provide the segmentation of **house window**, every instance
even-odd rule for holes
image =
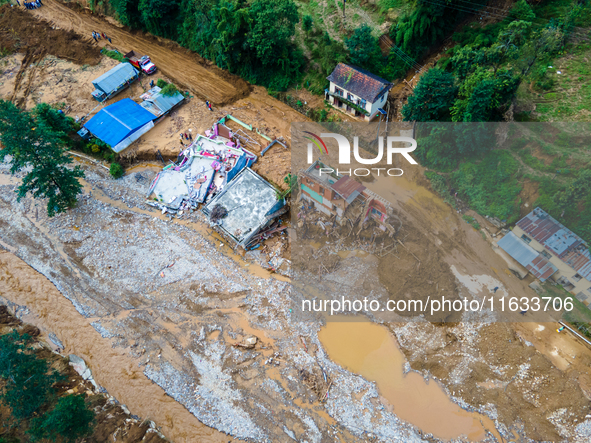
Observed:
[[[529,244],[531,242],[531,238],[530,238],[527,236],[526,235],[522,235],[521,238],[524,241]]]
[[[551,255],[545,250],[541,252],[541,255],[546,258],[549,259],[551,259]]]
[[[323,196],[324,196],[325,192],[324,188],[320,187],[319,190],[319,194]]]
[[[573,276],[573,280],[577,281],[577,282],[581,280],[583,277],[577,273]]]
[[[588,291],[591,295],[591,287],[587,289],[587,293]]]
[[[378,216],[376,217],[381,217],[381,212],[374,208],[373,207],[371,211],[372,215]]]
[[[341,97],[343,96],[343,92],[340,88],[336,87],[335,88],[335,94],[340,95]]]
[[[353,97],[352,94],[348,93],[347,94],[347,100],[352,101],[353,101]]]

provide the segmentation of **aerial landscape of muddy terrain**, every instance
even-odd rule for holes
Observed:
[[[149,56],[158,67],[158,76],[187,94],[185,100],[117,157],[126,169],[122,178],[112,178],[107,160],[72,151],[73,164],[84,172],[76,206],[50,218],[43,199],[16,194],[29,169],[11,170],[10,158],[0,164],[0,333],[33,331],[38,351],[75,380],[60,393],[86,393],[96,413],[97,428],[88,441],[127,441],[224,442],[228,441],[285,442],[556,441],[591,442],[591,348],[574,334],[557,333],[560,323],[517,310],[500,319],[491,311],[477,319],[468,312],[415,317],[402,313],[351,315],[301,311],[303,299],[329,293],[352,298],[364,293],[383,304],[392,299],[424,300],[431,296],[480,300],[538,296],[534,275],[522,277],[497,242],[509,231],[493,217],[482,217],[458,197],[454,205],[443,195],[425,176],[426,167],[395,159],[403,177],[360,177],[360,184],[386,205],[393,230],[365,223],[360,214],[339,225],[302,198],[304,160],[302,138],[291,129],[294,122],[314,123],[295,107],[172,41],[128,28],[80,3],[44,0],[43,7],[32,10],[4,5],[0,15],[0,97],[27,111],[44,102],[82,123],[121,99],[137,99],[152,88],[152,77],[142,76],[116,97],[99,104],[92,96],[94,79],[120,64],[100,51],[103,46],[124,53],[133,49]],[[164,168],[179,167],[179,134],[210,134],[227,115],[227,128],[241,136],[257,159],[251,166],[286,205],[267,237],[240,247],[200,210],[186,206],[172,211],[151,194]],[[307,106],[323,102],[319,96],[297,89],[288,93]],[[393,88],[392,110],[406,98],[402,81]],[[521,193],[522,215],[532,211],[535,196]],[[387,135],[399,135],[413,126],[390,123]],[[338,151],[332,150],[321,157],[326,164],[338,164]],[[98,28],[113,40],[96,42],[90,37]],[[298,175],[297,190],[289,188],[289,174]],[[355,118],[330,109],[345,124]],[[279,143],[263,153],[270,139]]]

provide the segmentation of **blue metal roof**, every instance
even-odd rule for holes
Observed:
[[[116,90],[122,85],[127,82],[129,82],[138,77],[139,73],[130,63],[121,63],[110,70],[93,81],[92,84],[98,89],[106,93],[107,95]]]
[[[126,98],[102,109],[83,126],[98,138],[112,147],[116,146],[121,141],[148,123],[156,118],[153,114],[146,110],[129,98]]]

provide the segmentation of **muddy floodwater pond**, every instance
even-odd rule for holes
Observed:
[[[433,380],[427,382],[418,372],[403,373],[405,358],[391,333],[384,327],[375,323],[354,321],[329,321],[318,335],[330,358],[340,365],[376,383],[380,394],[389,404],[391,411],[401,418],[425,432],[430,433],[441,439],[448,440],[464,436],[471,441],[478,441],[484,439],[488,430],[501,442],[492,420],[478,413],[466,411],[450,399],[440,385]]]

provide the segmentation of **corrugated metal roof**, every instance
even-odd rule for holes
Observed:
[[[327,79],[331,82],[351,93],[364,99],[368,102],[375,103],[376,99],[384,89],[389,87],[391,83],[384,79],[364,69],[343,63],[339,63]]]
[[[497,243],[499,247],[506,251],[509,255],[519,262],[522,266],[526,267],[540,254],[516,236],[513,232],[509,232]]]
[[[155,116],[130,99],[126,98],[102,109],[83,126],[98,138],[112,147],[116,146],[121,141],[150,122],[155,119]]]
[[[536,278],[543,282],[549,277],[556,272],[557,272],[557,268],[553,265],[545,258],[540,254],[526,267]]]
[[[537,251],[523,241],[512,232],[508,232],[502,239],[498,241],[497,245],[506,252],[529,271],[537,278],[543,281],[556,272],[557,268],[553,265]]]
[[[363,185],[346,174],[332,185],[332,189],[345,199],[348,199],[356,190],[358,196],[365,188]]]
[[[517,224],[525,233],[540,243],[550,252],[556,256],[586,279],[591,280],[591,254],[585,241],[556,220],[540,208],[536,208],[520,220]]]
[[[138,77],[139,73],[130,63],[121,63],[99,77],[92,82],[95,88],[99,89],[108,94],[118,89],[122,85],[127,82],[129,82]]]
[[[161,88],[156,86],[139,97],[144,101],[140,105],[157,116],[164,115],[174,107],[184,100],[184,96],[180,93],[170,96],[161,95]]]

